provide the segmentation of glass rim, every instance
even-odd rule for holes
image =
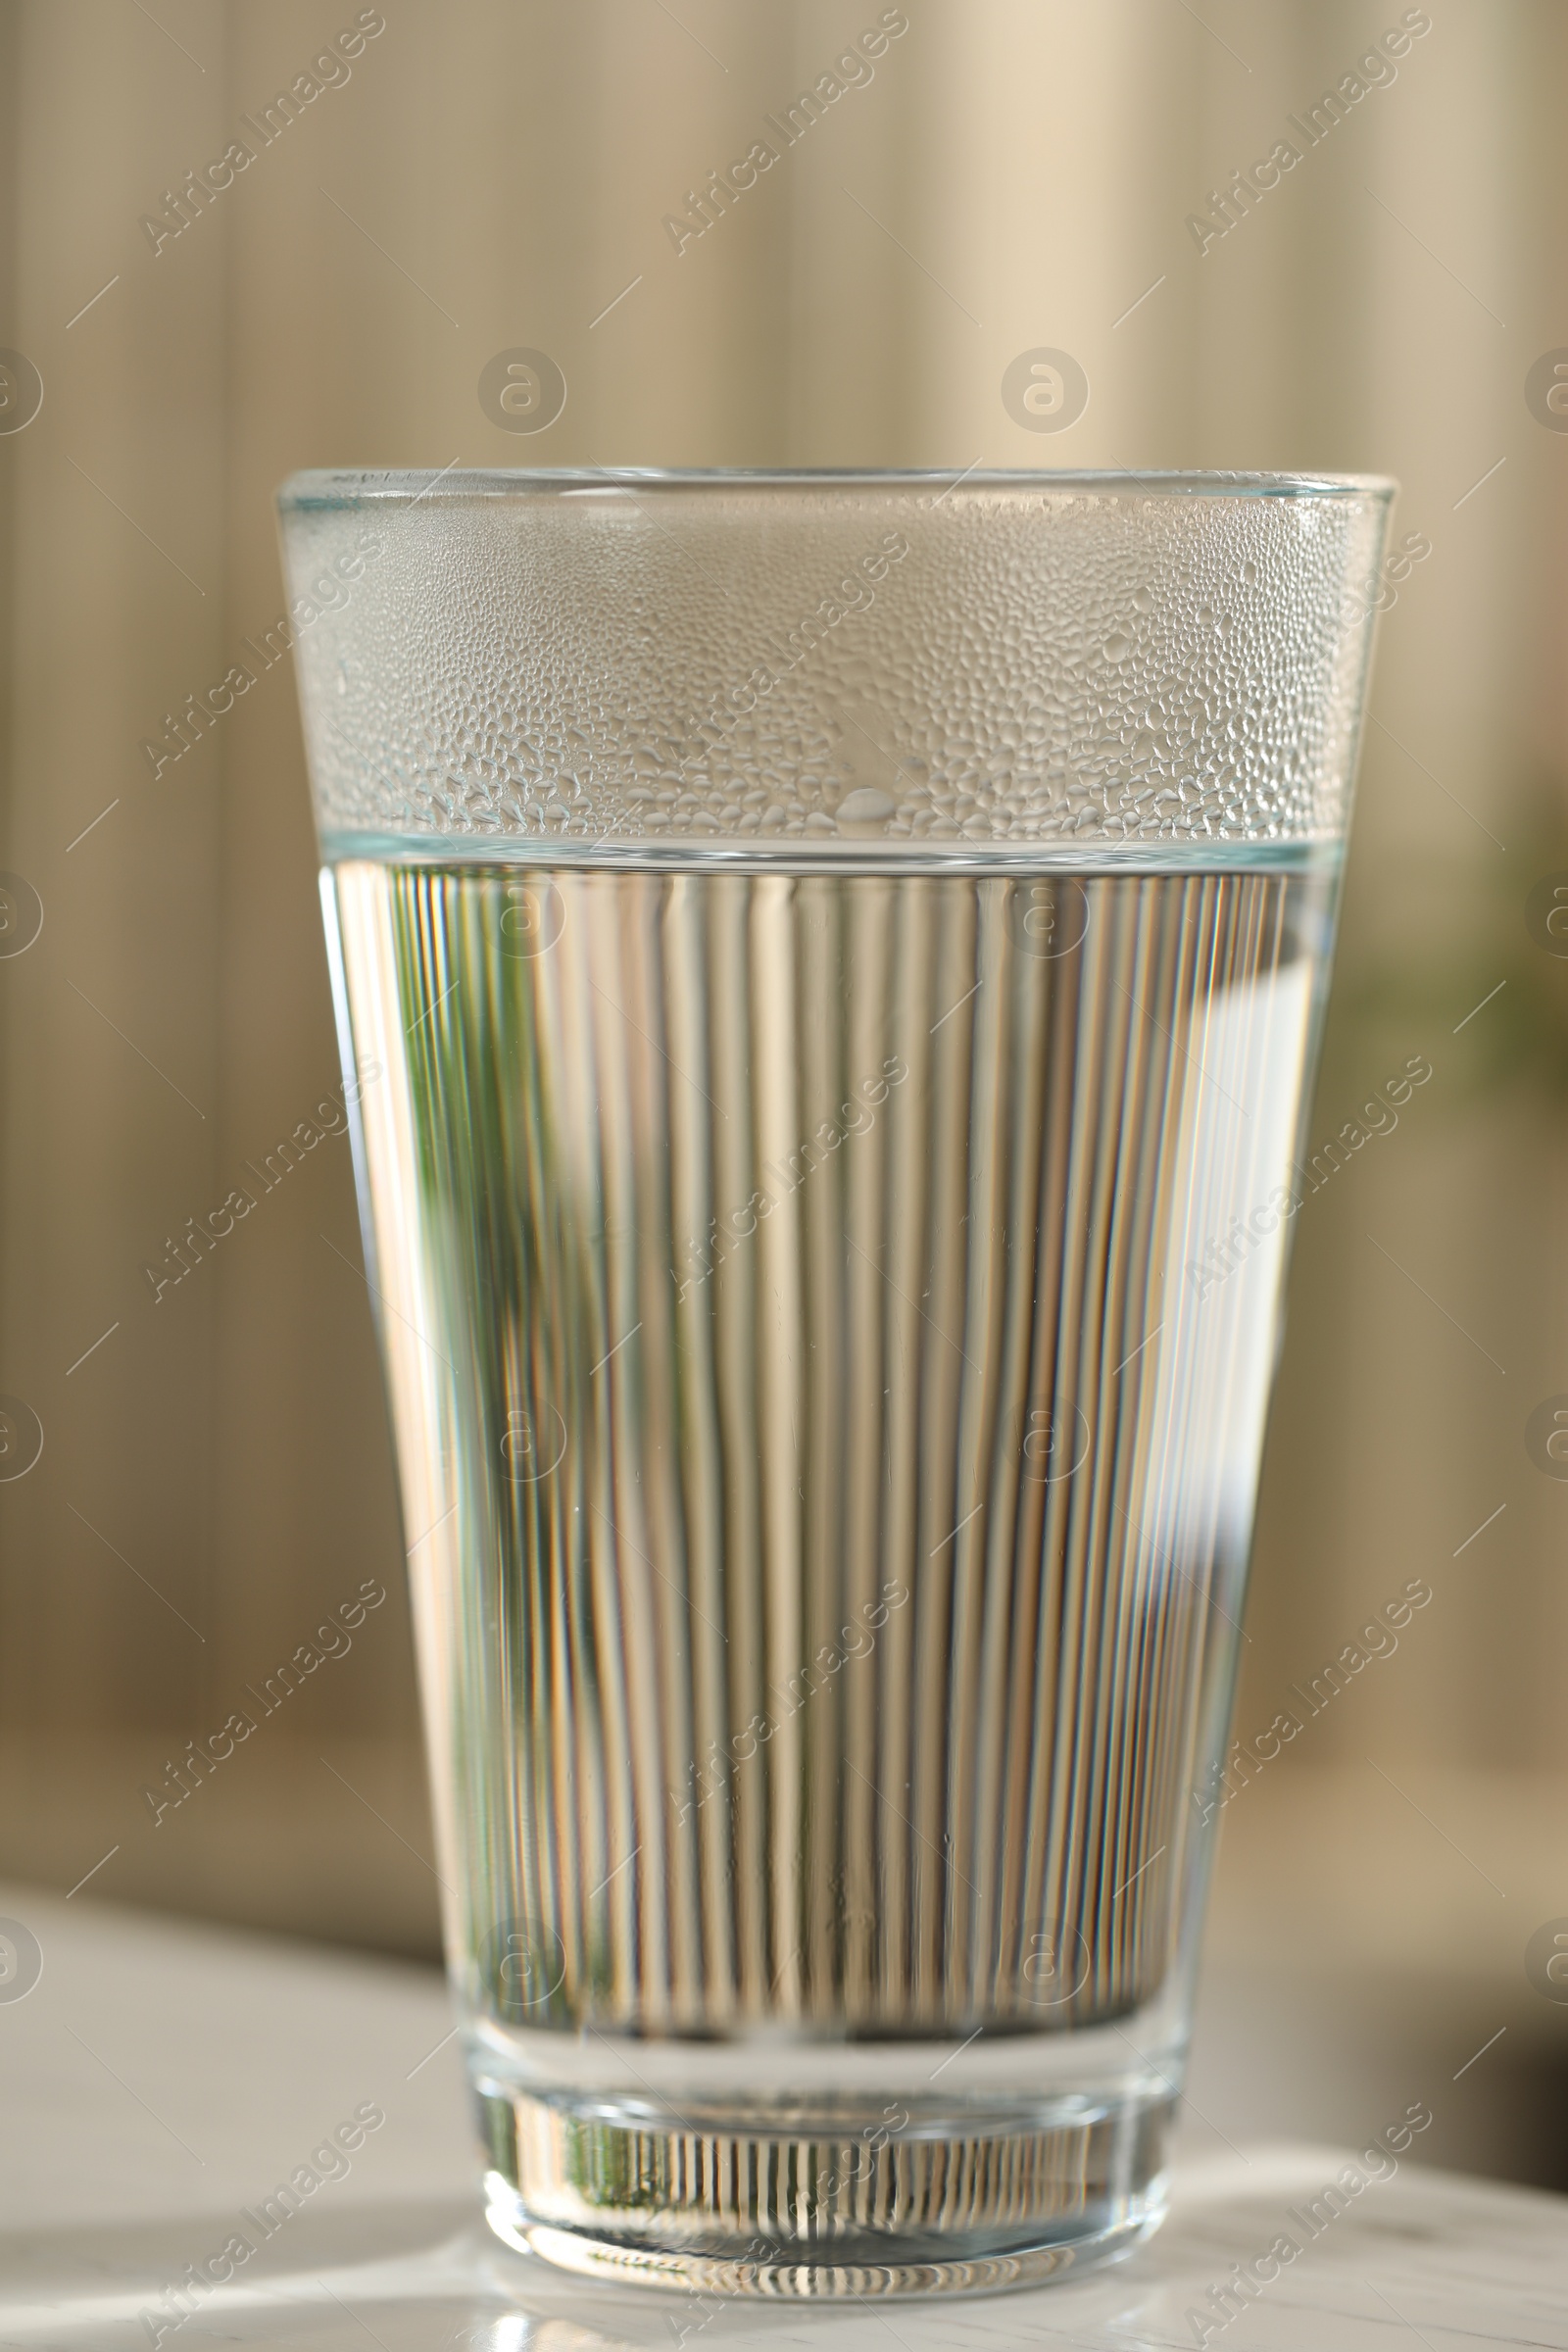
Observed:
[[[381,500],[389,503],[560,497],[610,491],[773,491],[781,494],[832,490],[903,491],[918,495],[939,489],[941,499],[964,489],[1023,493],[1121,493],[1144,498],[1394,499],[1400,485],[1390,475],[1349,473],[1102,468],[969,468],[955,474],[948,468],[846,467],[687,468],[584,466],[550,468],[461,468],[455,464],[443,468],[300,469],[285,480],[274,495],[280,514],[351,507]]]

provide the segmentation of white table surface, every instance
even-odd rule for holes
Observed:
[[[366,2101],[384,2109],[387,2122],[265,2249],[162,2343],[188,2352],[220,2344],[328,2352],[596,2352],[599,2347],[744,2346],[1082,2347],[1099,2352],[1195,2346],[1210,2289],[1289,2228],[1284,2212],[1332,2181],[1344,2152],[1317,2146],[1265,2148],[1178,2168],[1170,2221],[1132,2260],[1082,2279],[997,2297],[811,2310],[597,2288],[503,2251],[476,2221],[474,2146],[445,1994],[430,1972],[13,1888],[0,1888],[0,1914],[24,1921],[43,1949],[43,1976],[24,2000],[0,2001],[1,2347],[148,2347],[142,2313],[186,2265],[216,2252],[238,2218]],[[1424,2172],[1406,2161],[1393,2180],[1372,2185],[1233,2322],[1205,2338],[1233,2352],[1455,2352],[1497,2343],[1568,2351],[1568,2200]]]

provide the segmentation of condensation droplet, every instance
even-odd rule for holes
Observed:
[[[313,758],[323,827],[340,840],[395,829],[441,836],[724,842],[865,841],[867,859],[910,839],[1005,845],[1164,837],[1310,840],[1338,822],[1348,785],[1333,763],[1340,731],[1299,683],[1324,676],[1344,633],[1344,586],[1375,569],[1377,517],[1361,497],[1152,498],[1062,488],[1017,502],[965,492],[915,512],[844,492],[803,493],[800,527],[773,509],[777,494],[736,482],[663,497],[697,562],[612,488],[593,493],[598,505],[449,496],[382,506],[338,493],[288,512],[290,567],[302,593],[374,523],[382,550],[356,573],[353,594],[301,634],[297,655],[309,687],[335,714]],[[577,619],[586,612],[617,655],[612,674],[584,661]],[[888,515],[903,521],[904,554],[880,556]]]
[[[878,831],[895,812],[896,804],[889,795],[874,787],[859,787],[850,792],[840,804],[837,812],[840,831],[856,834]]]

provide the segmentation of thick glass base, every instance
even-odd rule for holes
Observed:
[[[493,2165],[487,2177],[487,2218],[504,2241],[573,2272],[692,2293],[781,2298],[854,2298],[994,2290],[1077,2273],[1127,2252],[1159,2223],[1165,2204],[1165,2146],[1173,2100],[1059,2098],[1031,2113],[913,2112],[890,2137],[884,2108],[780,2115],[773,2129],[737,2129],[734,2116],[704,2122],[616,2100],[566,2101],[481,2085],[478,2096]]]

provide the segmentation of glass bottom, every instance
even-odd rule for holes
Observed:
[[[486,2180],[489,2225],[506,2243],[580,2275],[717,2296],[843,2299],[990,2291],[1081,2273],[1131,2251],[1164,2216],[1170,2096],[1054,2100],[1031,2114],[915,2113],[889,2137],[884,2109],[836,2104],[831,2116],[789,2115],[772,2128],[737,2130],[733,2113],[710,2123],[624,2101],[550,2098],[480,2084],[477,2093],[492,2165]]]

